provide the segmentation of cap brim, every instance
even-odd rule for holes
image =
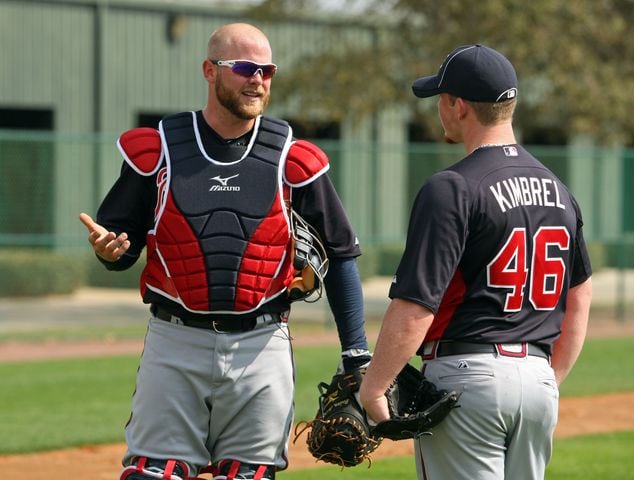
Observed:
[[[438,94],[442,92],[438,87],[439,82],[437,74],[432,76],[423,77],[418,79],[413,82],[412,88],[414,95],[420,98],[424,98],[433,96]]]

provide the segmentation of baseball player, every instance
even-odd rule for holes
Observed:
[[[124,159],[121,174],[98,209],[96,221],[84,213],[79,216],[89,231],[89,243],[108,270],[123,270],[135,263],[146,247],[146,264],[141,277],[141,294],[151,313],[126,432],[127,448],[120,480],[189,479],[210,471],[216,479],[274,479],[277,471],[288,467],[287,448],[293,416],[294,369],[288,321],[291,299],[301,299],[323,283],[337,326],[342,347],[342,368],[353,370],[370,359],[364,330],[362,289],[355,259],[360,253],[358,242],[328,175],[328,157],[314,144],[294,138],[287,122],[261,115],[269,100],[271,82],[276,70],[267,36],[254,26],[240,23],[222,26],[211,35],[202,70],[208,85],[208,102],[202,110],[169,115],[162,120],[158,130],[143,128],[126,131],[117,142]]]
[[[447,143],[463,143],[467,156],[452,166],[430,177],[420,190],[413,206],[405,249],[388,294],[392,300],[385,315],[375,351],[360,392],[361,401],[374,422],[389,418],[383,393],[399,370],[414,353],[423,357],[423,374],[440,388],[461,392],[459,407],[431,432],[416,439],[415,452],[418,479],[440,480],[542,479],[551,454],[551,441],[558,410],[558,387],[575,363],[584,342],[591,297],[591,267],[582,232],[582,220],[579,206],[563,182],[516,142],[511,124],[518,92],[515,68],[502,54],[481,44],[458,47],[447,56],[437,74],[414,81],[414,95],[424,98],[438,95],[438,112]]]

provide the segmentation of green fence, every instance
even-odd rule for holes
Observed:
[[[26,246],[59,249],[85,249],[85,231],[76,218],[81,211],[93,213],[117,176],[121,166],[121,158],[116,148],[116,135],[79,135],[6,131],[0,131],[0,247]],[[331,141],[318,142],[331,158],[331,175],[344,202],[362,243],[369,246],[396,245],[403,242],[410,206],[416,193],[427,177],[453,163],[463,155],[462,146],[437,144],[388,145],[382,144],[353,145]],[[634,262],[634,209],[630,208],[634,194],[628,186],[634,183],[634,150],[591,147],[576,149],[566,146],[557,147],[527,146],[570,187],[583,208],[587,242],[594,245],[596,261],[618,268],[631,267]],[[386,181],[385,175],[395,154],[404,166],[402,173]],[[351,171],[345,164],[351,157],[351,153],[364,159],[363,172]],[[385,199],[397,198],[391,211],[381,213]],[[400,228],[391,228],[389,222],[398,217]],[[361,207],[354,204],[360,198]]]
[[[85,234],[76,217],[81,210],[93,213],[117,176],[122,163],[116,147],[116,135],[81,135],[6,131],[0,131],[0,246],[31,246],[63,249],[84,247]],[[351,145],[343,142],[318,142],[331,158],[331,175],[362,241],[370,245],[394,244],[403,241],[411,202],[426,178],[453,163],[463,155],[462,147],[455,145],[429,144],[392,145],[376,144]],[[571,189],[581,204],[584,212],[586,240],[606,244],[606,261],[618,267],[624,257],[613,252],[631,246],[630,237],[634,230],[634,192],[629,187],[634,181],[634,150],[590,148],[575,152],[568,146],[555,147],[530,146],[526,147],[557,174]],[[404,166],[402,174],[385,181],[384,172],[390,169],[391,156],[396,154]],[[360,172],[347,170],[345,163],[352,155],[365,159]],[[382,204],[394,197],[398,199],[387,215],[380,216]],[[385,217],[400,217],[399,228],[390,228]],[[356,198],[365,199],[361,209],[353,203]]]
[[[119,173],[122,161],[116,146],[116,135],[67,135],[47,133],[0,131],[0,251],[7,257],[15,249],[33,248],[78,256],[78,261],[93,254],[86,241],[86,230],[77,218],[81,210],[93,214]],[[363,276],[392,274],[401,255],[411,203],[419,188],[430,175],[448,166],[463,156],[462,146],[437,144],[388,145],[317,141],[331,158],[331,176],[343,200],[360,239],[364,253],[359,263]],[[634,313],[634,289],[628,288],[634,281],[634,211],[631,207],[634,194],[629,187],[634,181],[634,150],[623,149],[527,146],[529,150],[554,171],[570,188],[580,202],[584,213],[585,233],[597,279],[597,301],[593,304],[608,317],[626,320]],[[112,286],[112,275],[106,277],[97,262],[91,262],[96,270],[87,273],[89,284],[96,286]],[[125,280],[119,287],[135,285],[138,279],[138,267],[127,276],[115,276]]]

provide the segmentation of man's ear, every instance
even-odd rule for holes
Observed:
[[[215,79],[216,69],[214,64],[207,58],[203,61],[202,66],[202,71],[204,76],[207,81],[211,83]]]
[[[469,104],[463,99],[459,97],[457,97],[456,102],[456,106],[458,107],[459,111],[459,117],[460,119],[464,119],[467,115],[469,111],[471,108]]]

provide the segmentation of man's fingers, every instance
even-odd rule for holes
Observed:
[[[79,216],[79,220],[84,224],[91,233],[94,232],[98,232],[100,228],[100,226],[87,214],[82,212]]]
[[[88,240],[91,245],[95,245],[100,237],[100,236],[99,232],[93,231],[91,231],[88,236]]]
[[[130,242],[127,238],[127,234],[124,232],[119,235],[118,237],[114,238],[113,237],[106,247],[114,253],[118,253],[120,257],[130,246]]]
[[[130,246],[130,242],[129,240],[125,240],[125,241],[119,243],[119,246],[115,249],[113,253],[115,253],[118,258],[119,258],[128,250]]]
[[[123,232],[117,236],[114,232],[110,232],[96,222],[87,214],[82,212],[79,216],[80,221],[85,225],[89,232],[88,239],[97,255],[106,260],[111,262],[119,260],[123,254],[127,252],[130,247],[130,242],[127,233]]]
[[[83,212],[79,214],[79,219],[87,228],[91,229],[95,224],[91,216]]]
[[[131,243],[127,238],[127,234],[125,232],[116,237],[113,232],[109,232],[104,236],[100,237],[94,245],[95,250],[99,256],[108,261],[117,261],[126,253],[129,248]]]
[[[359,396],[362,402],[362,406],[365,410],[368,418],[371,422],[375,424],[381,421],[389,419],[390,415],[386,397],[383,395],[375,398],[364,396],[363,393]]]
[[[113,243],[116,239],[116,235],[112,232],[93,230],[89,233],[88,239],[98,253],[102,253],[106,250],[111,250],[117,247]]]

